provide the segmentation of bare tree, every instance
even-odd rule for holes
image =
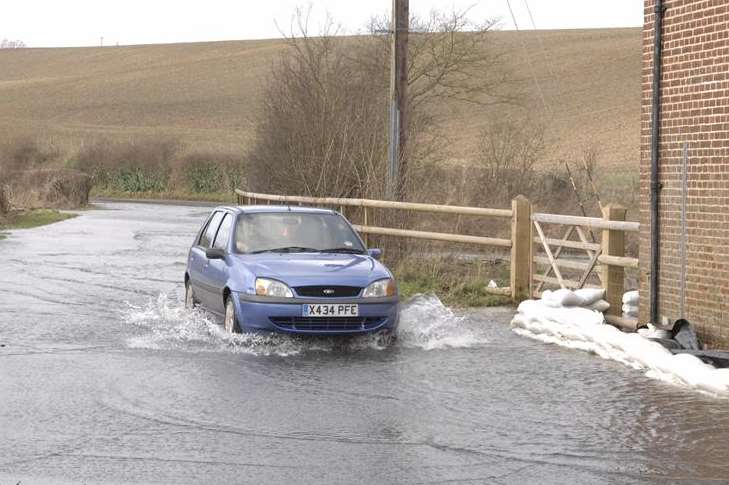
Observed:
[[[480,192],[488,194],[492,202],[505,204],[518,194],[533,194],[539,192],[538,185],[544,183],[544,178],[537,173],[536,166],[544,151],[544,128],[527,120],[517,121],[503,119],[493,122],[482,132],[478,157],[475,167],[479,169],[478,183]]]
[[[442,98],[463,102],[489,105],[519,102],[520,96],[509,86],[510,76],[504,67],[503,58],[507,53],[494,47],[490,35],[497,22],[491,19],[478,24],[469,20],[467,10],[448,12],[433,11],[427,18],[415,17],[411,19],[411,32],[408,57],[409,101],[415,109]],[[387,16],[371,20],[370,31],[374,33],[386,30],[390,24]],[[390,44],[385,37],[379,37],[382,41],[379,45],[381,52],[370,59],[388,61]]]
[[[4,38],[0,41],[0,49],[10,49],[23,48],[27,47],[25,43],[23,41],[19,40],[11,40]]]
[[[257,140],[249,154],[247,172],[249,182],[257,189],[324,195],[352,196],[363,193],[365,188],[373,184],[371,178],[378,172],[373,166],[380,164],[386,149],[386,141],[383,136],[386,111],[379,109],[383,105],[385,92],[378,89],[379,79],[372,80],[345,55],[346,41],[334,38],[338,28],[329,20],[320,37],[308,36],[308,12],[298,11],[293,29],[293,35],[287,39],[289,49],[272,65],[271,76],[266,85],[263,104],[263,113],[257,125]]]
[[[274,63],[264,91],[263,112],[257,123],[257,137],[248,155],[247,175],[251,189],[317,195],[359,196],[378,197],[383,193],[387,140],[389,42],[382,36],[336,37],[339,29],[330,19],[317,37],[309,34],[309,12],[298,10],[294,18],[286,52]],[[446,98],[457,101],[487,104],[512,102],[513,98],[507,92],[500,56],[491,46],[489,32],[492,22],[478,28],[468,23],[464,13],[455,13],[450,16],[434,14],[425,21],[414,20],[413,29],[420,33],[410,41],[409,69],[411,95],[409,133],[410,144],[406,155],[411,168],[405,175],[406,190],[413,185],[418,169],[436,157],[441,140],[436,139],[432,129],[436,124],[431,108],[436,100]],[[370,22],[374,32],[380,25],[387,25],[387,18]]]

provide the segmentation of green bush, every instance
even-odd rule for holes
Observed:
[[[168,178],[167,174],[155,170],[151,170],[140,167],[127,167],[106,174],[107,187],[116,190],[128,192],[164,192],[167,188],[167,182]]]
[[[170,178],[172,162],[181,148],[180,142],[172,139],[162,139],[158,140],[141,140],[126,142],[115,142],[107,140],[101,140],[83,145],[70,165],[74,168],[84,171],[91,176],[95,186],[103,190],[111,190],[123,192],[163,192],[167,190]]]
[[[204,193],[231,192],[236,188],[241,187],[244,182],[242,166],[243,164],[236,154],[212,152],[213,153],[190,153],[177,164],[178,175],[181,179],[185,189],[193,193]]]
[[[195,193],[210,193],[223,190],[225,178],[224,174],[219,169],[214,162],[205,162],[195,165],[189,165],[184,168],[184,178],[189,189]]]
[[[79,169],[90,175],[96,189],[104,192],[127,193],[164,193],[211,194],[232,193],[233,189],[244,186],[243,163],[238,154],[220,151],[202,152],[191,152],[181,157],[182,146],[176,141],[171,139],[145,139],[123,142],[104,140],[84,144],[74,158],[67,162],[67,167]]]

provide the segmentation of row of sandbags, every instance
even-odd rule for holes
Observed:
[[[604,290],[585,289],[573,291],[567,290],[545,291],[540,300],[527,300],[521,303],[511,323],[514,333],[544,342],[595,353],[601,357],[613,360],[643,371],[646,376],[695,389],[716,396],[729,397],[729,369],[721,369],[703,362],[703,355],[694,355],[686,350],[672,351],[665,347],[655,333],[657,329],[648,328],[645,333],[625,333],[610,325],[606,325],[603,314],[591,308],[604,298]]]
[[[610,304],[604,299],[605,295],[605,289],[599,288],[585,288],[576,290],[562,289],[554,291],[549,290],[545,290],[542,295],[542,299],[548,306],[555,307],[579,307],[598,311],[604,313],[610,308]],[[639,294],[637,290],[625,292],[622,298],[622,310],[624,318],[633,319],[638,319],[639,298]]]

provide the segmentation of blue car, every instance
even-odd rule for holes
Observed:
[[[379,332],[393,336],[398,323],[399,298],[396,284],[391,272],[379,260],[381,250],[367,248],[350,223],[339,212],[323,209],[281,206],[217,207],[202,226],[190,250],[185,278],[185,304],[189,309],[198,305],[223,318],[225,330],[232,333],[255,331],[316,335],[352,335]]]

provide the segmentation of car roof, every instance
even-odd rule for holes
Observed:
[[[291,205],[249,205],[245,206],[219,206],[214,210],[226,210],[238,214],[265,213],[278,213],[282,212],[303,213],[312,213],[333,214],[335,211],[328,209]]]

